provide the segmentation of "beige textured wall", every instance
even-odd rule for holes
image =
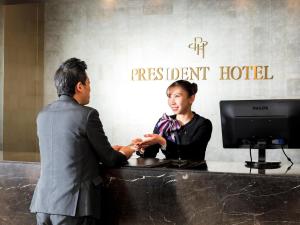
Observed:
[[[9,5],[5,6],[5,34],[4,36],[5,40],[4,44],[5,48],[4,55],[4,70],[5,74],[4,79],[4,152],[3,158],[7,160],[14,160],[17,152],[38,152],[36,133],[36,125],[35,121],[37,113],[40,109],[42,104],[43,76],[43,9],[39,4],[19,4],[17,5]],[[24,155],[22,160],[38,160],[30,156]]]
[[[165,95],[165,89],[172,81],[168,80],[156,81],[131,81],[131,69],[142,67],[166,67],[207,66],[211,68],[206,80],[196,81],[199,86],[199,91],[194,106],[194,111],[212,120],[214,129],[212,138],[209,144],[206,159],[211,160],[225,160],[243,161],[248,159],[248,150],[223,150],[222,145],[219,106],[219,101],[225,99],[300,98],[299,84],[300,58],[300,1],[296,0],[185,0],[166,0],[162,1],[152,0],[92,0],[88,1],[74,0],[48,0],[45,7],[45,50],[44,105],[56,99],[55,90],[53,86],[53,74],[60,63],[70,57],[78,57],[87,61],[89,75],[92,82],[92,93],[90,105],[98,109],[107,135],[113,144],[128,144],[132,138],[151,131],[158,118],[165,112],[170,113]],[[254,80],[220,81],[218,67],[222,66],[269,65],[269,74],[274,76],[274,80]],[[202,36],[208,43],[204,60],[187,47],[195,36]],[[285,160],[279,149],[268,153],[269,159]],[[289,150],[290,154],[294,160],[300,162],[300,152]]]
[[[3,55],[4,49],[3,38],[4,34],[3,29],[3,7],[4,6],[0,5],[0,153],[3,149],[3,88],[4,70],[3,62],[4,60]],[[0,160],[2,156],[2,152],[0,155]]]

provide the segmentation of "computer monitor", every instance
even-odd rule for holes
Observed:
[[[223,148],[242,148],[255,149],[259,150],[258,162],[246,162],[246,166],[253,167],[277,168],[280,167],[280,162],[266,162],[265,155],[265,150],[268,149],[289,148],[300,149],[300,99],[284,99],[276,100],[242,100],[220,101],[220,106],[222,130]]]

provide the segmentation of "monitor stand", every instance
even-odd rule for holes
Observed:
[[[262,169],[276,169],[281,167],[280,164],[282,163],[278,162],[266,162],[266,150],[265,148],[262,148],[258,149],[258,162],[250,161],[245,161],[245,166],[249,168]]]

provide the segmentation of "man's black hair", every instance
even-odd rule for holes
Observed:
[[[80,59],[75,58],[71,58],[62,63],[61,65],[57,70],[54,77],[55,86],[56,86],[58,96],[65,95],[73,96],[75,93],[75,87],[79,81],[80,82],[84,85],[87,79],[87,75],[86,72],[87,66],[85,62],[80,60]]]

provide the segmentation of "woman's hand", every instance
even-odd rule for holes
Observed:
[[[142,154],[144,154],[144,149],[141,149],[139,145],[140,145],[140,143],[144,140],[141,138],[136,138],[132,140],[130,145],[134,148],[134,149]]]
[[[164,145],[166,144],[166,140],[161,136],[157,134],[145,134],[144,137],[146,137],[141,140],[143,141],[141,141],[136,144],[139,148],[140,149],[144,149],[150,146],[157,144]]]
[[[143,141],[143,139],[141,138],[136,138],[131,141],[131,145],[135,145],[133,146],[137,145]]]

